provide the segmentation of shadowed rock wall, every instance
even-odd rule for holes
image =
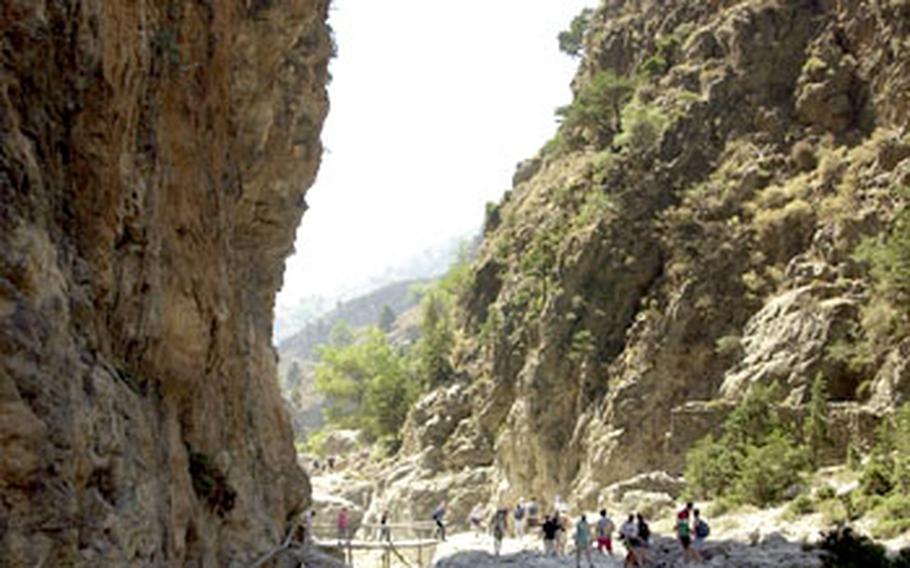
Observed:
[[[0,7],[0,458],[0,566],[112,566],[239,565],[279,540],[287,518],[307,503],[310,486],[296,463],[289,427],[275,382],[275,359],[270,336],[273,301],[321,155],[319,132],[328,107],[325,88],[332,43],[325,22],[328,0],[69,0],[59,1],[11,0]]]

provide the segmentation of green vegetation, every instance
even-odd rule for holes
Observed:
[[[303,375],[299,362],[293,361],[286,375],[285,384],[285,388],[295,391],[300,388],[303,379]]]
[[[387,333],[392,330],[396,317],[395,313],[389,305],[383,305],[377,324],[377,327],[381,330]]]
[[[635,91],[636,83],[633,79],[617,75],[611,71],[605,70],[599,72],[588,82],[581,87],[571,105],[557,109],[556,113],[562,123],[562,140],[571,148],[581,147],[586,138],[578,131],[585,130],[589,131],[595,145],[604,146],[611,140],[615,134],[621,132],[623,122],[623,107],[631,98]]]
[[[584,47],[584,37],[589,25],[593,10],[590,8],[584,8],[580,13],[573,18],[568,29],[559,33],[557,38],[560,50],[565,53],[573,57],[577,57],[581,55]]]
[[[678,38],[674,35],[659,37],[656,43],[655,53],[645,60],[641,66],[641,70],[645,73],[653,77],[662,76],[674,65],[677,51],[679,50],[680,43]]]
[[[327,422],[326,429],[310,433],[305,448],[318,454],[324,437],[331,429],[350,428],[361,430],[369,440],[378,442],[392,453],[400,446],[400,430],[413,403],[424,390],[452,380],[451,354],[455,340],[452,322],[455,298],[469,286],[471,274],[466,247],[463,248],[457,261],[439,282],[423,291],[422,306],[421,338],[413,348],[403,352],[391,345],[386,332],[378,327],[371,327],[355,333],[342,321],[331,330],[329,343],[321,348],[315,374],[315,389],[326,398],[324,413]],[[378,322],[390,328],[395,316],[390,309],[384,309]]]
[[[368,328],[350,345],[323,347],[320,354],[321,360],[315,371],[316,388],[326,399],[325,415],[330,427],[359,428],[371,439],[395,438],[410,406],[418,392],[417,383],[408,366],[408,361],[390,345],[385,334],[376,328]]]
[[[621,120],[622,130],[615,141],[618,146],[632,150],[641,152],[653,147],[659,139],[669,121],[666,115],[658,107],[643,102],[639,97],[635,97],[624,107],[621,113]]]
[[[813,467],[818,467],[820,463],[820,454],[822,449],[828,442],[828,428],[829,424],[826,385],[825,378],[821,373],[817,373],[812,384],[808,415],[803,425],[804,440],[808,449],[810,462]]]
[[[691,498],[724,498],[733,503],[748,503],[763,506],[779,502],[787,490],[801,482],[802,474],[807,470],[808,462],[805,450],[797,444],[783,426],[775,409],[777,389],[773,387],[754,386],[725,421],[721,437],[717,440],[709,436],[696,443],[687,455],[685,473]]]
[[[904,549],[897,557],[889,558],[884,547],[872,541],[868,537],[854,533],[851,528],[843,528],[825,533],[819,547],[826,553],[823,557],[823,567],[828,568],[910,568],[910,550]]]
[[[896,213],[890,231],[881,239],[867,239],[857,249],[856,258],[870,265],[870,272],[875,282],[874,296],[864,315],[864,323],[871,321],[879,321],[871,330],[877,339],[882,340],[899,335],[904,335],[908,328],[907,308],[910,307],[910,210],[903,204]],[[902,200],[910,199],[910,188],[903,188],[895,191],[895,197]]]

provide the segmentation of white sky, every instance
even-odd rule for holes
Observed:
[[[337,288],[353,285],[434,245],[480,227],[486,201],[497,201],[509,187],[516,163],[531,156],[555,133],[554,109],[570,101],[569,84],[578,62],[558,50],[556,36],[584,6],[594,5],[596,0],[334,0],[330,19],[340,51],[332,65],[331,110],[322,135],[327,151],[316,183],[306,196],[310,206],[297,233],[296,254],[288,260],[284,288],[278,296],[279,311],[312,294],[331,296]]]

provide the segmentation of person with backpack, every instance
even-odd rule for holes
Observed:
[[[513,513],[514,521],[514,531],[516,539],[524,536],[524,520],[526,513],[525,507],[521,500],[517,503]]]
[[[690,517],[688,510],[683,510],[678,513],[675,528],[677,538],[683,550],[683,558],[686,563],[691,561],[700,562],[700,557],[697,552],[692,547],[692,531]]]
[[[597,551],[603,554],[605,549],[613,557],[612,538],[612,534],[615,529],[615,525],[608,515],[606,510],[602,508],[597,524]]]
[[[491,530],[494,541],[494,555],[498,557],[501,551],[503,538],[505,536],[508,512],[506,508],[499,508],[494,514],[493,518],[491,521]]]
[[[556,556],[556,537],[560,527],[555,515],[546,517],[541,527],[541,531],[543,538],[544,550],[544,554],[548,556]]]
[[[693,548],[703,562],[704,544],[710,533],[710,527],[706,521],[702,518],[701,518],[699,509],[693,509],[694,523],[694,533]]]
[[[445,541],[445,531],[444,518],[446,510],[446,502],[442,501],[433,512],[432,519],[436,525],[436,536],[440,541]]]
[[[581,568],[581,558],[584,553],[588,562],[589,568],[593,568],[593,564],[591,554],[591,530],[584,514],[580,518],[576,525],[574,537],[576,550],[576,568]]]
[[[640,566],[639,558],[636,551],[639,547],[638,529],[638,525],[635,520],[635,516],[631,513],[620,528],[619,533],[621,539],[627,551],[624,561],[624,566]]]
[[[537,502],[535,497],[532,497],[530,501],[526,504],[526,508],[528,517],[527,524],[528,528],[535,528],[540,525],[539,514],[539,506]]]
[[[636,513],[637,523],[639,545],[636,552],[638,557],[639,565],[643,566],[648,565],[651,561],[651,556],[649,552],[650,546],[650,540],[651,532],[648,524],[641,513]]]

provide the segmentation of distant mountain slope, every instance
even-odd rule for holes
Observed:
[[[291,360],[312,360],[315,347],[327,342],[332,329],[339,321],[345,321],[352,329],[377,324],[384,307],[388,306],[396,317],[417,303],[420,294],[415,290],[422,285],[429,283],[430,279],[413,279],[392,283],[365,295],[340,304],[336,308],[305,327],[278,345],[279,356],[283,363],[282,367]]]
[[[428,279],[412,279],[392,283],[365,295],[340,304],[333,310],[307,325],[302,330],[278,344],[279,364],[278,371],[282,394],[288,405],[296,438],[301,441],[307,434],[323,424],[322,407],[322,397],[315,391],[314,372],[318,357],[318,347],[328,343],[332,329],[340,322],[345,322],[350,328],[355,329],[378,324],[383,311],[388,307],[396,319],[389,333],[393,341],[402,345],[414,341],[419,320],[420,288],[432,282]]]

